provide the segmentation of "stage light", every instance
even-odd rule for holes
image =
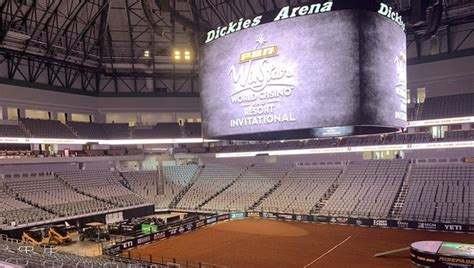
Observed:
[[[143,56],[146,57],[150,57],[150,52],[147,48],[145,51],[144,49]]]
[[[177,48],[173,50],[172,59],[173,59],[175,63],[186,63],[191,62],[192,58],[192,54],[190,50]]]
[[[179,50],[175,50],[174,53],[174,60],[176,61],[180,61],[181,59],[181,52]]]

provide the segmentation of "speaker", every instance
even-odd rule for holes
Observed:
[[[432,36],[436,34],[438,30],[441,23],[442,16],[443,12],[443,5],[442,1],[438,1],[431,9],[430,7],[430,12],[427,21],[427,27],[425,35],[425,39],[431,38]]]
[[[426,12],[427,8],[426,1],[424,0],[412,0],[411,3],[412,12],[411,17],[411,23],[414,25],[420,24],[425,22],[426,20]]]

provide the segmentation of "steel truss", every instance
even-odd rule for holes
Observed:
[[[181,66],[156,60],[169,57],[173,48],[181,46],[190,47],[199,56],[199,46],[205,35],[206,31],[239,19],[250,17],[288,5],[306,4],[310,0],[207,0],[169,1],[168,10],[161,10],[166,0],[0,0],[0,82],[96,96],[198,96],[198,71],[196,67],[183,71]],[[409,64],[414,64],[462,56],[474,55],[474,5],[473,1],[444,0],[445,6],[441,24],[435,36],[426,38],[427,24],[407,27],[407,45],[409,53]],[[117,16],[126,25],[126,29],[120,29],[112,22]],[[403,6],[402,0],[392,0],[390,4]],[[147,49],[149,57],[143,56]],[[171,67],[163,68],[167,64]]]

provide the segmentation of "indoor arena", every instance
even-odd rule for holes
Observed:
[[[474,267],[474,0],[0,0],[0,268],[139,268],[408,267]]]

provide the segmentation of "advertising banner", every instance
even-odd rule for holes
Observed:
[[[245,212],[234,212],[230,214],[230,218],[231,220],[244,219],[245,217]]]

